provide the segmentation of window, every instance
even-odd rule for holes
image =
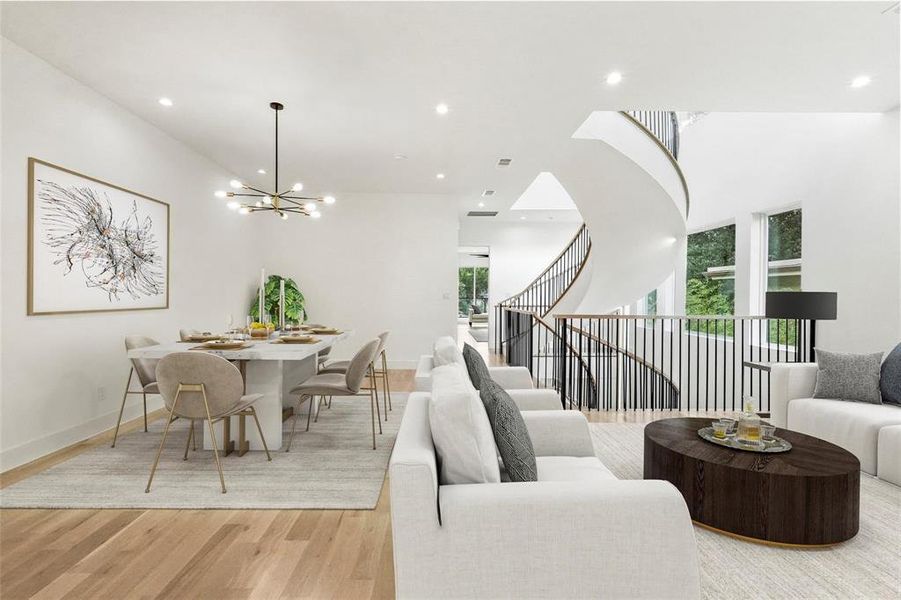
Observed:
[[[768,257],[767,272],[767,283],[766,290],[771,291],[801,291],[801,251],[802,229],[801,208],[776,214],[770,215],[767,220]]]
[[[730,315],[734,313],[734,302],[735,224],[688,235],[687,250],[686,311],[688,315]]]
[[[652,315],[657,315],[658,293],[658,289],[654,289],[645,296],[644,301],[644,314],[654,316]]]
[[[474,312],[483,313],[487,311],[488,293],[488,267],[460,267],[458,281],[458,316],[465,317],[469,316],[471,307]]]

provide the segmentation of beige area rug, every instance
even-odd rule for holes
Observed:
[[[818,549],[783,548],[742,541],[695,526],[700,561],[702,594],[706,598],[800,598],[807,599],[838,598],[901,599],[901,488],[862,473],[861,485],[860,530],[854,538],[837,546]],[[590,424],[591,432],[598,455],[608,468],[622,479],[642,479],[643,424]]]
[[[283,449],[272,451],[272,462],[267,462],[264,451],[253,451],[240,458],[235,453],[221,460],[228,492],[222,495],[212,450],[191,452],[186,463],[182,458],[188,431],[186,421],[174,421],[150,493],[144,491],[164,424],[161,419],[151,425],[150,432],[133,432],[120,437],[115,449],[104,444],[0,491],[0,507],[12,508],[285,509],[373,509],[377,503],[408,394],[392,394],[393,406],[388,422],[382,421],[384,434],[377,436],[377,450],[372,451],[369,398],[334,398],[331,409],[322,408],[318,423],[312,423],[310,431],[304,431],[306,403],[298,420],[298,429],[290,454]],[[285,445],[292,425],[289,419],[285,424]]]

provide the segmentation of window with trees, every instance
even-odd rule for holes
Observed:
[[[801,291],[801,235],[802,231],[801,208],[790,211],[769,215],[767,221],[768,257],[767,280],[767,291]]]
[[[488,295],[488,279],[489,271],[488,267],[460,267],[458,279],[458,316],[463,317],[469,316],[471,308],[475,313],[483,313],[487,311]]]
[[[730,315],[734,313],[735,288],[734,283],[735,247],[735,224],[725,226],[688,235],[687,246],[686,299],[686,311],[688,315]]]

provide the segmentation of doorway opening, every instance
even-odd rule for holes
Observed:
[[[458,329],[458,344],[468,343],[478,349],[483,356],[488,356],[489,317],[490,309],[489,295],[490,253],[488,247],[459,247],[458,252],[458,305],[457,309]]]

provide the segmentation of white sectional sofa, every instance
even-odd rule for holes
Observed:
[[[812,397],[816,385],[817,365],[810,363],[779,363],[770,365],[770,400],[771,420],[776,426],[808,434],[835,444],[853,453],[860,460],[861,470],[901,486],[901,406],[890,404],[872,404]]]
[[[389,467],[396,590],[397,598],[699,598],[700,592],[697,550],[690,517],[682,496],[670,483],[661,481],[620,481],[596,458],[585,417],[576,411],[535,411],[522,413],[535,450],[539,480],[534,482],[439,485],[439,475],[429,419],[430,393],[415,392],[409,397]]]
[[[500,367],[488,367],[489,374],[494,381],[508,392],[521,410],[562,410],[562,403],[558,394],[552,390],[544,389],[535,389],[530,372],[524,367],[498,366]],[[435,367],[454,362],[466,366],[463,357],[454,339],[448,336],[435,341],[433,355],[421,355],[414,377],[416,391],[430,392],[432,383],[431,373]]]

